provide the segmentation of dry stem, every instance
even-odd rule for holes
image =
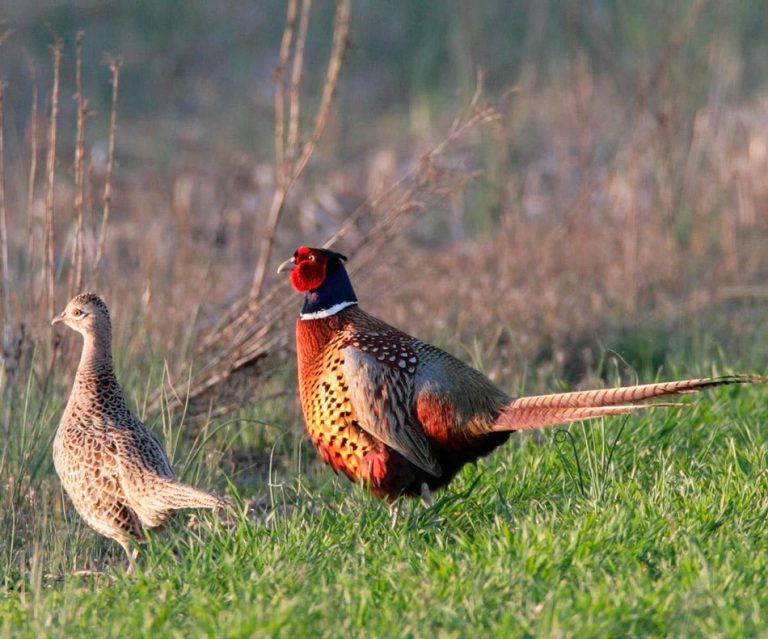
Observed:
[[[276,130],[276,189],[271,202],[266,228],[250,293],[251,300],[257,300],[262,292],[278,226],[283,213],[288,193],[293,182],[300,176],[309,160],[326,126],[337,85],[346,45],[349,25],[350,5],[349,0],[337,0],[332,49],[321,101],[314,122],[313,130],[298,159],[296,157],[300,124],[300,90],[303,68],[304,52],[311,0],[303,0],[298,37],[295,45],[289,101],[290,119],[287,140],[283,140],[285,92],[284,70],[290,48],[294,28],[296,8],[294,0],[289,5],[279,62],[275,75],[277,82],[275,106]]]
[[[312,132],[310,136],[303,146],[301,155],[294,168],[294,180],[302,173],[314,150],[326,126],[335,94],[347,44],[350,15],[350,5],[348,1],[338,2],[333,35],[332,49],[320,104],[315,119]]]
[[[56,155],[57,124],[61,57],[63,44],[60,38],[56,38],[52,51],[54,74],[51,101],[51,109],[48,133],[46,170],[45,211],[45,242],[44,277],[46,284],[48,318],[52,318],[55,313],[55,300],[54,279],[55,275],[54,198],[54,186]],[[55,334],[52,332],[52,346],[55,346]]]
[[[29,267],[31,271],[34,267],[32,263],[34,257],[34,236],[33,213],[34,193],[37,174],[37,167],[39,148],[38,117],[38,93],[37,70],[30,56],[27,57],[28,66],[33,86],[30,122],[30,154],[26,201],[26,212],[28,229],[27,254],[30,261]]]
[[[103,206],[102,223],[95,257],[93,265],[94,272],[98,275],[106,238],[107,226],[111,207],[112,187],[112,177],[114,168],[115,144],[117,121],[117,105],[120,67],[121,63],[119,58],[109,56],[106,60],[110,70],[111,76],[112,91],[109,136],[106,173],[103,194]]]
[[[8,260],[8,243],[5,192],[4,129],[4,94],[5,86],[4,82],[0,81],[0,263],[2,273],[3,327],[0,374],[0,391],[2,392],[4,408],[3,419],[3,429],[5,446],[10,441],[10,412],[13,389],[13,379],[15,371],[15,366],[13,350],[13,341],[10,296],[10,280]]]
[[[285,26],[282,38],[278,64],[273,75],[276,84],[275,99],[275,162],[277,169],[277,179],[280,180],[284,174],[285,150],[285,69],[290,51],[296,17],[297,0],[289,0]]]
[[[6,368],[12,341],[12,325],[10,295],[10,278],[8,260],[8,244],[5,191],[4,130],[4,103],[5,83],[0,80],[0,265],[2,272],[3,331],[2,344],[3,372]]]
[[[298,139],[300,120],[300,90],[303,73],[304,54],[312,0],[303,0],[299,24],[299,29],[293,61],[291,82],[289,98],[289,128],[286,143],[286,155],[289,162],[293,163]]]
[[[83,31],[77,33],[76,44],[76,86],[77,118],[76,141],[74,163],[75,189],[74,205],[77,218],[74,249],[74,284],[69,293],[81,292],[83,280],[83,244],[85,185],[85,121],[88,109],[87,100],[84,99],[82,91],[82,47]]]

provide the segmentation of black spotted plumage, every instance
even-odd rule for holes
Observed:
[[[322,459],[338,472],[369,487],[374,495],[391,500],[405,493],[429,498],[429,490],[445,486],[466,463],[473,462],[506,441],[511,432],[626,412],[640,408],[648,399],[686,393],[724,384],[766,381],[758,376],[732,376],[668,382],[604,390],[564,393],[515,399],[476,370],[438,348],[425,343],[373,317],[360,308],[343,264],[346,258],[326,249],[302,247],[277,270],[290,270],[292,287],[306,297],[296,325],[296,335],[300,397],[308,432]]]

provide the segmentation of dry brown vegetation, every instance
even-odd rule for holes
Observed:
[[[81,39],[63,55],[76,57],[75,119],[63,122],[56,105],[72,96],[59,94],[61,41],[53,39],[51,88],[40,86],[40,70],[31,65],[27,84],[6,87],[6,93],[30,96],[29,115],[13,156],[5,157],[8,268],[4,270],[9,300],[4,305],[6,374],[12,376],[34,358],[35,384],[47,392],[53,351],[48,317],[78,288],[98,288],[115,310],[119,356],[125,368],[154,369],[153,385],[160,387],[157,357],[165,359],[174,394],[195,396],[204,411],[258,404],[264,374],[291,370],[291,317],[300,302],[271,270],[299,244],[330,242],[350,256],[360,298],[372,312],[476,361],[502,382],[534,389],[562,376],[576,385],[592,374],[604,374],[604,349],[616,349],[631,367],[657,366],[667,333],[694,316],[731,304],[726,342],[740,326],[741,310],[766,297],[768,218],[768,120],[763,99],[737,103],[729,98],[726,76],[734,54],[715,38],[708,46],[712,90],[706,100],[693,99],[677,76],[681,45],[700,16],[695,9],[676,23],[655,62],[639,74],[632,96],[609,74],[595,72],[588,57],[576,49],[558,85],[540,85],[528,66],[509,90],[455,97],[455,120],[443,119],[418,139],[387,140],[351,161],[333,161],[333,124],[346,116],[331,109],[342,67],[349,20],[349,3],[339,2],[329,58],[308,71],[326,80],[314,101],[304,86],[304,48],[311,3],[289,2],[276,76],[275,165],[245,155],[223,154],[214,171],[174,162],[165,169],[120,168],[114,133],[119,129],[119,63],[108,59],[114,110],[91,113],[80,69]],[[621,336],[636,329],[660,337],[648,356]],[[204,393],[236,371],[237,396]],[[74,151],[57,144],[57,130],[75,129]],[[329,150],[312,166],[310,159],[325,133]],[[158,395],[146,390],[149,405],[157,408]],[[2,47],[16,46],[11,35]]]
[[[293,377],[293,318],[301,302],[273,269],[300,244],[330,244],[347,255],[360,300],[369,311],[482,367],[503,386],[528,392],[550,390],[560,382],[593,386],[601,377],[655,375],[661,365],[687,367],[693,374],[731,365],[764,372],[768,346],[763,323],[768,295],[768,102],[761,94],[745,99],[728,82],[739,59],[723,37],[705,41],[708,94],[696,95],[684,81],[684,46],[702,11],[681,12],[662,33],[662,47],[636,70],[602,68],[575,44],[557,82],[543,82],[533,53],[509,82],[483,88],[482,75],[421,127],[394,117],[395,127],[364,122],[364,144],[343,145],[343,83],[348,37],[356,38],[348,1],[338,1],[324,59],[307,61],[304,46],[313,10],[308,1],[291,0],[270,96],[276,115],[273,157],[254,140],[248,152],[235,151],[213,138],[207,146],[180,124],[169,161],[144,164],[133,138],[153,138],[154,126],[122,116],[121,50],[106,58],[81,58],[88,31],[69,46],[52,34],[50,57],[44,64],[26,57],[10,30],[0,35],[0,56],[28,61],[23,81],[1,85],[0,106],[22,103],[0,127],[0,233],[3,425],[1,525],[16,532],[7,552],[8,561],[41,575],[39,549],[18,539],[41,539],[66,511],[53,475],[48,444],[67,394],[78,346],[74,336],[51,332],[50,319],[79,288],[97,289],[113,310],[119,376],[140,413],[162,431],[182,471],[202,473],[208,485],[221,485],[221,469],[259,499],[281,479],[304,473],[304,439]],[[106,93],[107,108],[93,109],[88,96]],[[95,66],[103,87],[86,82]],[[183,420],[190,410],[212,419]],[[120,162],[126,147],[133,161]]]

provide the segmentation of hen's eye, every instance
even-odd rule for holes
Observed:
[[[82,315],[82,311],[79,309],[77,308],[72,311],[72,315],[75,317],[78,317]]]

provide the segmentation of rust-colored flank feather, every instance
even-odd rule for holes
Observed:
[[[466,463],[474,462],[506,441],[512,432],[624,413],[648,406],[648,400],[690,393],[721,385],[767,381],[759,376],[741,375],[667,382],[619,388],[519,398],[512,397],[479,372],[444,351],[420,341],[364,312],[359,306],[340,255],[329,250],[301,247],[278,271],[291,270],[291,285],[306,298],[296,325],[299,389],[307,430],[322,459],[336,471],[370,488],[373,495],[391,501],[404,493],[429,499],[429,491],[445,486]]]
[[[73,298],[62,313],[53,320],[53,324],[61,322],[83,335],[83,348],[73,387],[54,440],[53,449],[54,464],[63,486],[78,512],[95,531],[118,542],[125,549],[131,569],[136,555],[131,550],[131,541],[144,542],[146,529],[161,527],[179,508],[218,508],[226,505],[225,500],[177,481],[162,445],[154,433],[135,417],[127,405],[113,370],[111,348],[111,322],[107,307],[99,297],[91,293],[84,293]]]

